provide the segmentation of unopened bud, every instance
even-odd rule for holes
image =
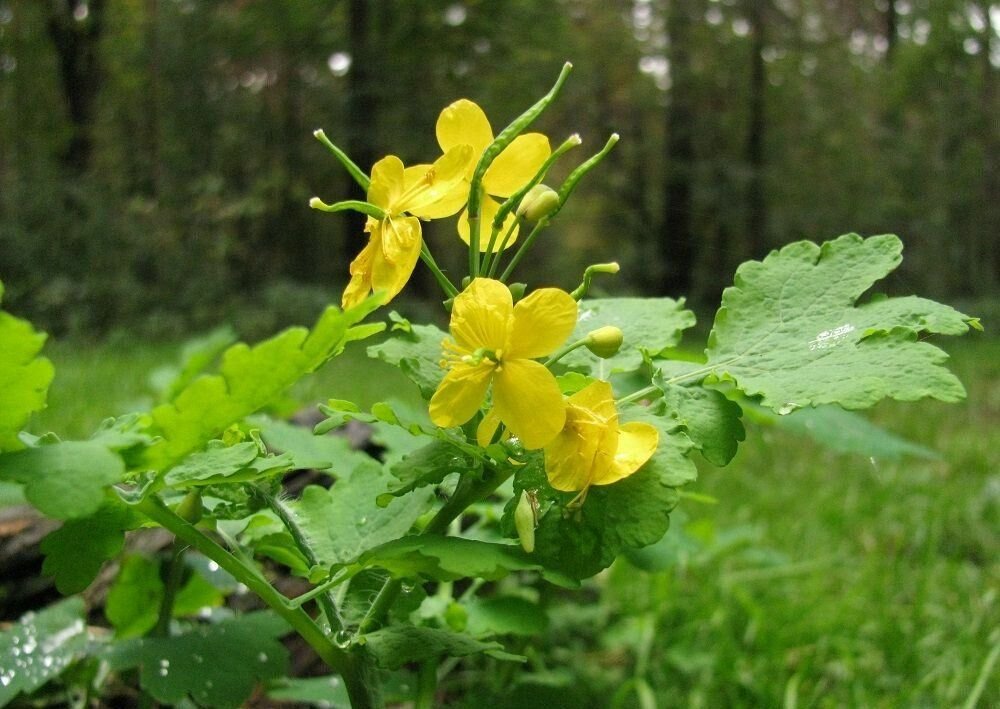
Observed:
[[[511,283],[508,287],[511,293],[512,297],[515,302],[520,300],[524,295],[525,291],[528,285],[524,283]]]
[[[516,214],[523,217],[532,222],[537,222],[553,213],[559,207],[560,201],[558,193],[551,188],[543,184],[538,184],[531,188],[522,199],[517,209]]]
[[[535,547],[535,529],[537,518],[536,510],[530,494],[526,491],[522,491],[514,513],[514,520],[520,543],[525,552],[532,553]]]
[[[590,352],[602,359],[606,359],[615,355],[619,350],[623,342],[623,333],[618,327],[612,326],[605,326],[592,331],[588,334],[586,340],[585,345]]]
[[[198,490],[191,490],[178,505],[174,512],[187,522],[193,525],[198,523],[201,519],[203,512],[203,508],[201,494]]]

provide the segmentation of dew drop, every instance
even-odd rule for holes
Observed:
[[[366,516],[362,516],[359,520],[359,525],[365,525],[367,522],[367,518]]]
[[[214,687],[214,682],[210,679],[205,681],[205,685],[206,689],[210,689]]]
[[[415,586],[414,582],[410,580],[406,580],[401,583],[401,589],[403,593],[409,594],[414,590]]]
[[[202,664],[204,661],[204,657],[199,654],[194,654],[191,658],[198,664]]]
[[[9,674],[0,674],[0,684],[5,687],[9,685],[13,681],[14,677],[14,673],[12,672]]]
[[[791,413],[799,407],[798,403],[791,402],[787,402],[781,406],[778,410],[778,414],[783,416]]]
[[[218,563],[214,561],[209,561],[208,566],[209,571],[213,572],[217,572],[220,568]]]
[[[262,663],[266,663],[268,661],[268,657],[266,653],[262,652],[260,652],[257,657],[258,661]]]
[[[158,674],[163,677],[167,676],[169,670],[170,662],[167,658],[160,659]]]
[[[342,649],[349,647],[351,643],[351,633],[348,631],[343,629],[336,632],[333,637],[333,643]]]

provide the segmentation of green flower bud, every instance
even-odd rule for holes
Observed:
[[[515,302],[519,301],[524,295],[525,291],[528,285],[524,283],[512,283],[508,286],[511,293],[512,297]]]
[[[544,184],[538,184],[531,188],[522,199],[516,211],[517,216],[522,216],[531,222],[537,222],[553,213],[560,206],[560,199],[558,193]]]
[[[585,345],[587,349],[599,358],[606,359],[615,355],[619,350],[623,341],[623,333],[618,327],[612,326],[605,326],[590,332],[587,336]]]
[[[532,496],[526,491],[522,491],[514,515],[515,526],[522,548],[528,553],[533,552],[535,547],[535,528],[537,521],[536,503],[532,501]]]
[[[201,520],[203,512],[201,493],[196,489],[190,491],[177,506],[175,513],[180,517],[192,525],[196,524]]]
[[[445,610],[444,615],[444,620],[451,629],[457,632],[462,632],[466,629],[468,622],[468,613],[465,607],[456,602],[452,601]]]

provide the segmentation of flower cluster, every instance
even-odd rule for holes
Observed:
[[[603,151],[575,171],[558,192],[540,183],[552,160],[581,141],[574,135],[554,153],[544,134],[522,132],[536,114],[527,113],[497,137],[482,108],[465,98],[445,107],[436,122],[436,137],[443,154],[432,163],[407,167],[392,154],[378,161],[366,177],[334,146],[328,144],[367,190],[367,201],[325,205],[316,198],[312,206],[330,211],[351,208],[366,212],[368,243],[350,265],[350,279],[342,298],[344,307],[354,306],[375,290],[387,302],[401,292],[420,258],[424,260],[444,289],[451,310],[450,335],[442,344],[444,375],[428,404],[431,421],[444,428],[472,426],[466,434],[484,448],[499,440],[515,439],[524,450],[541,450],[549,482],[555,490],[580,493],[569,505],[582,505],[591,486],[612,484],[638,471],[653,455],[659,442],[656,428],[641,422],[620,423],[611,384],[596,379],[566,397],[551,367],[566,353],[584,345],[599,357],[612,356],[621,343],[621,331],[605,327],[569,344],[578,322],[577,300],[590,284],[590,268],[583,286],[572,294],[557,288],[540,288],[521,298],[523,287],[513,292],[505,281],[537,233],[561,207],[579,176],[605,154],[618,137],[614,136]],[[422,235],[421,221],[458,215],[457,233],[470,249],[470,274],[460,291],[437,266]],[[515,243],[523,222],[536,225],[499,278],[493,277],[504,250]],[[617,272],[616,263],[593,267],[596,272]],[[490,239],[478,238],[483,227],[491,228]]]

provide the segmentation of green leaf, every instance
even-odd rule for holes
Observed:
[[[407,533],[420,515],[427,511],[433,499],[432,491],[422,490],[398,500],[387,507],[381,507],[376,504],[376,497],[384,491],[389,481],[388,474],[377,461],[371,460],[355,468],[347,479],[338,481],[329,490],[319,486],[308,486],[303,492],[301,499],[291,505],[294,514],[320,563],[324,565],[346,564],[354,561],[364,552],[389,540],[398,538]]]
[[[29,502],[46,515],[59,519],[70,519],[90,516],[97,511],[106,498],[105,488],[124,479],[125,467],[120,457],[99,443],[70,441],[51,444],[0,455],[0,478],[25,484],[25,495]]]
[[[362,640],[374,658],[377,665],[385,669],[395,670],[410,662],[417,662],[445,656],[461,657],[486,652],[501,652],[504,648],[498,643],[479,640],[469,636],[435,628],[407,625],[394,625],[363,635]]]
[[[767,410],[750,404],[744,404],[749,410],[748,416],[756,423],[775,426],[798,434],[807,435],[818,443],[840,453],[851,453],[882,460],[898,460],[910,456],[927,459],[937,459],[941,457],[936,451],[906,439],[878,426],[860,414],[848,411],[834,405],[802,409],[785,416],[778,416]]]
[[[0,635],[0,707],[5,706],[14,700],[18,694],[29,694],[61,674],[73,662],[86,654],[89,642],[85,621],[85,604],[81,598],[66,599],[39,612],[28,612],[16,623]]]
[[[260,426],[260,436],[270,449],[282,453],[289,453],[298,461],[329,461],[333,464],[323,468],[324,472],[337,478],[347,474],[354,468],[369,457],[366,453],[353,449],[350,441],[346,436],[332,435],[316,435],[309,428],[281,421],[262,418],[254,420],[254,424]]]
[[[24,427],[32,414],[45,406],[48,388],[54,376],[54,368],[48,359],[37,356],[45,343],[46,335],[35,330],[27,321],[16,318],[0,310],[0,451],[18,450],[23,446],[16,436]],[[3,285],[0,281],[0,302],[3,295]]]
[[[657,408],[668,418],[679,424],[708,461],[719,466],[727,465],[735,455],[739,443],[745,439],[745,431],[741,422],[742,408],[725,397],[721,392],[701,387],[687,387],[667,383],[659,376],[655,376],[653,382],[663,394],[662,402]]]
[[[41,571],[54,579],[58,591],[64,595],[71,595],[83,591],[94,579],[105,562],[115,557],[123,548],[126,530],[136,527],[139,521],[128,506],[110,500],[93,515],[67,521],[63,526],[46,536],[42,541],[39,548],[46,557]]]
[[[117,577],[108,592],[105,608],[105,616],[115,629],[118,638],[131,638],[143,636],[156,625],[160,606],[164,592],[164,584],[160,576],[160,564],[142,555],[133,555],[125,558],[122,563]]]
[[[115,643],[104,655],[114,671],[139,667],[141,687],[159,701],[172,706],[190,698],[200,706],[236,708],[243,705],[250,696],[256,683],[283,676],[288,668],[287,651],[277,639],[289,631],[285,622],[268,612],[243,615],[212,625],[200,625],[185,633],[167,638],[141,638]]]
[[[392,335],[383,342],[369,347],[367,351],[369,357],[380,359],[397,367],[420,388],[421,393],[425,399],[430,399],[444,375],[444,371],[440,365],[442,357],[442,343],[448,334],[433,325],[413,325],[404,321],[399,322],[397,317],[397,324]],[[405,322],[405,326],[400,323]]]
[[[725,290],[706,351],[710,373],[716,380],[731,380],[749,397],[759,396],[763,405],[782,414],[807,406],[836,402],[849,410],[867,407],[886,397],[909,401],[929,396],[945,401],[957,401],[966,394],[959,380],[942,365],[948,356],[938,348],[917,338],[925,333],[964,334],[976,321],[946,306],[916,297],[878,298],[857,305],[860,295],[900,264],[902,245],[897,236],[885,235],[864,239],[852,233],[819,246],[807,241],[794,243],[768,255],[762,262],[750,261],[738,268],[734,286]]]
[[[424,576],[433,580],[448,581],[464,578],[479,578],[490,581],[497,580],[514,571],[539,571],[549,582],[568,587],[577,587],[576,582],[560,572],[543,567],[543,559],[527,554],[519,546],[492,543],[462,538],[433,535],[416,535],[393,540],[363,554],[357,561],[358,568],[379,567],[398,577]]]
[[[548,484],[541,455],[534,456],[515,473],[513,497],[504,510],[502,527],[509,536],[515,536],[514,510],[523,490],[533,492],[538,499],[540,518],[535,533],[535,551],[529,556],[547,568],[557,570],[575,579],[587,578],[608,567],[624,549],[642,547],[658,541],[669,528],[669,516],[678,499],[677,487],[696,478],[696,470],[689,456],[693,444],[677,426],[661,415],[646,411],[639,407],[628,407],[622,411],[622,420],[643,420],[655,426],[660,432],[659,446],[652,459],[638,471],[625,479],[609,485],[591,487],[583,506],[577,510],[567,510],[566,506],[577,494],[556,491]]]
[[[693,312],[684,308],[684,299],[675,300],[668,298],[608,298],[584,300],[580,302],[577,326],[569,341],[573,342],[584,338],[590,332],[600,327],[611,325],[622,330],[624,337],[622,346],[618,353],[609,359],[601,360],[584,348],[576,349],[559,361],[570,368],[583,370],[597,375],[634,370],[641,366],[645,357],[654,357],[679,343],[684,330],[696,324]]]
[[[294,678],[283,678],[270,683],[267,692],[268,698],[277,702],[291,702],[298,706],[314,706],[326,709],[349,709],[350,701],[344,682],[339,676],[329,675],[322,677]]]
[[[152,385],[160,394],[160,399],[164,401],[171,400],[196,377],[209,367],[223,351],[237,340],[236,332],[229,326],[223,326],[197,338],[191,339],[183,345],[178,366],[165,367],[155,370],[150,377]]]
[[[167,473],[164,480],[167,485],[180,489],[196,486],[204,486],[229,482],[249,482],[282,474],[290,470],[310,468],[322,469],[330,465],[330,461],[299,461],[290,453],[273,456],[260,456],[260,449],[256,442],[248,441],[229,446],[220,441],[211,441],[206,450],[191,454]]]
[[[548,630],[549,620],[544,610],[537,604],[517,596],[499,596],[485,599],[475,599],[465,604],[468,614],[467,632],[474,636],[514,635],[527,636],[534,636],[542,634]]]
[[[153,429],[162,439],[146,451],[145,466],[158,470],[166,470],[222,433],[225,429],[268,404],[303,377],[343,351],[345,345],[355,334],[350,329],[379,305],[380,299],[372,297],[356,307],[343,312],[332,306],[325,311],[311,331],[301,327],[291,328],[251,348],[241,343],[229,348],[223,356],[219,374],[201,376],[189,383],[172,401],[153,409]]]
[[[399,497],[421,487],[440,484],[451,473],[462,473],[473,474],[477,464],[477,460],[452,443],[438,440],[431,443],[405,456],[389,468],[390,472],[399,482],[390,484],[388,491],[378,496],[377,501],[378,506],[387,506],[394,497]]]

